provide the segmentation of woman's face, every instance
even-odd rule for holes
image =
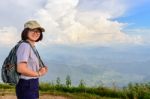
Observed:
[[[28,39],[35,42],[36,41],[38,40],[41,34],[41,31],[38,29],[32,29],[28,31]]]

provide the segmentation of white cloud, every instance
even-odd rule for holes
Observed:
[[[0,4],[0,13],[1,11],[0,20],[0,45],[4,45],[8,46],[14,44],[19,40],[20,40],[20,36],[23,29],[23,25],[25,21],[32,17],[34,13],[37,13],[35,12],[39,10],[38,9],[42,8],[43,4],[44,6],[45,0],[21,0],[23,1],[18,0],[14,1],[15,0],[2,0]]]
[[[22,24],[31,17],[34,16],[32,15],[41,8],[42,8],[45,3],[45,0],[20,0],[22,1],[18,0],[1,0],[0,7],[0,14],[1,12],[0,19],[0,27],[7,27],[5,26],[9,27],[10,26],[17,27],[17,29],[21,29],[23,25]]]
[[[149,42],[150,36],[150,29],[146,28],[140,28],[136,29],[129,29],[125,31],[131,35],[135,36],[135,35],[140,38],[144,38],[142,39],[141,40],[142,44],[150,44],[150,40]]]
[[[11,45],[16,43],[20,38],[20,33],[18,36],[17,29],[14,27],[3,27],[1,28],[0,29],[0,43],[6,45]]]
[[[96,45],[103,45],[115,43],[141,43],[142,39],[140,36],[132,36],[125,34],[127,33],[122,32],[122,30],[126,24],[111,20],[113,18],[115,18],[123,15],[125,12],[127,8],[126,3],[125,3],[121,0],[122,1],[115,0],[117,1],[111,0],[92,0],[94,1],[89,0],[85,3],[86,0],[47,0],[47,2],[41,0],[39,1],[34,0],[32,1],[27,0],[25,1],[21,1],[17,0],[17,2],[13,2],[13,0],[9,0],[9,3],[5,0],[0,5],[6,5],[0,7],[0,8],[12,13],[12,19],[9,20],[9,22],[1,22],[4,23],[8,23],[12,22],[11,26],[16,25],[17,29],[22,30],[19,28],[23,27],[23,22],[24,22],[28,19],[37,19],[43,26],[46,30],[44,42],[48,42],[51,44],[67,44],[71,45],[75,44]],[[17,9],[13,13],[9,10],[11,9]],[[10,9],[5,7],[10,5]],[[18,23],[13,19],[16,19],[16,15]],[[5,28],[9,31],[9,27]],[[0,16],[5,18],[5,13],[4,16]],[[1,39],[2,42],[5,39]],[[82,8],[86,9],[88,10],[82,10],[84,9]],[[6,34],[8,35],[10,34],[8,33]],[[9,35],[8,38],[9,39],[10,39]],[[3,12],[1,9],[0,11]],[[80,1],[85,1],[83,2]],[[21,14],[19,13],[22,12]],[[13,34],[16,35],[18,34]]]
[[[126,12],[128,8],[127,4],[127,0],[126,1],[124,0],[91,0],[93,1],[89,0],[80,0],[80,4],[79,8],[82,10],[87,11],[92,11],[90,10],[98,11],[100,15],[101,14],[103,16],[105,16],[107,18],[114,18],[118,17],[122,15]]]
[[[125,25],[126,24],[122,23],[115,21],[114,21],[109,18],[114,18],[120,16],[124,13],[126,9],[124,4],[122,2],[111,0],[103,0],[101,9],[99,10],[95,10],[83,11],[78,8],[79,0],[63,0],[59,1],[49,0],[48,1],[46,5],[43,9],[39,10],[35,16],[37,20],[39,20],[46,29],[48,31],[45,33],[47,41],[46,39],[46,42],[52,43],[65,44],[97,44],[95,45],[118,43],[140,43],[143,39],[139,36],[135,36],[133,37],[123,32],[122,31]],[[91,1],[89,1],[89,5]]]

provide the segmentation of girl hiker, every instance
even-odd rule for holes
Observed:
[[[39,97],[39,78],[47,73],[48,69],[46,66],[41,66],[40,58],[37,56],[39,55],[36,49],[35,44],[43,39],[43,34],[41,33],[45,31],[44,28],[41,27],[38,22],[34,20],[30,20],[24,24],[24,30],[22,31],[21,38],[24,42],[21,43],[18,49],[16,54],[17,56],[17,72],[20,73],[20,78],[18,84],[16,86],[16,93],[17,99],[38,99]]]

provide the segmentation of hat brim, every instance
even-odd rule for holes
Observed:
[[[45,29],[41,27],[38,28],[43,32],[45,32]]]
[[[29,29],[39,29],[43,32],[45,32],[45,29],[41,27],[36,27],[32,28]]]

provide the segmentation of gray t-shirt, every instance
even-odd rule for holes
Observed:
[[[27,65],[28,69],[35,71],[38,71],[39,69],[39,61],[37,57],[33,51],[31,47],[28,43],[23,42],[23,44],[22,42],[17,51],[17,64],[19,64],[21,62],[27,62]],[[36,77],[28,77],[30,76],[21,75],[20,78],[28,80],[29,79],[38,78]]]

